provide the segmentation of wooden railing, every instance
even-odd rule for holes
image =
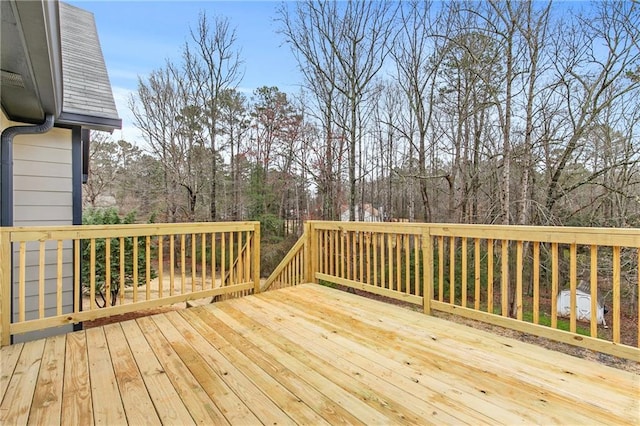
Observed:
[[[241,247],[235,256],[235,260],[227,270],[226,274],[221,274],[221,280],[219,284],[220,287],[228,287],[238,280],[242,281],[243,277],[250,275],[250,270],[251,262],[247,260],[251,253],[251,246],[252,239],[248,238],[243,244],[238,243],[237,247]],[[213,296],[211,303],[241,296],[244,296],[252,293],[253,289],[249,290],[243,290],[242,292],[217,294]]]
[[[429,259],[429,239],[424,226],[409,224],[400,225],[388,223],[383,225],[370,223],[319,222],[310,224],[311,229],[313,277],[321,281],[359,289],[380,295],[424,306],[424,293],[429,290],[424,286],[432,265]]]
[[[451,313],[614,355],[634,359],[640,358],[640,279],[639,275],[640,229],[629,229],[432,224],[320,222],[307,222],[305,234],[270,278],[280,288],[308,281],[342,285],[422,306],[428,315],[432,310]],[[295,256],[307,252],[304,262]]]
[[[307,243],[307,237],[309,233],[306,229],[304,235],[298,240],[279,264],[266,280],[262,287],[262,291],[271,290],[294,286],[302,283],[311,281],[312,277],[306,275],[303,271],[310,271],[310,268],[304,262],[309,258],[307,253],[305,257],[305,250],[310,247]]]
[[[228,223],[149,224],[137,225],[0,228],[0,317],[2,321],[0,341],[4,346],[10,342],[10,336],[18,334],[197,299],[221,295],[241,295],[260,291],[260,230],[258,222]]]
[[[305,233],[262,286],[266,290],[297,285],[304,282],[317,282],[354,288],[421,306],[426,314],[440,310],[631,359],[640,357],[640,281],[639,274],[640,230],[551,227],[530,227],[439,224],[321,222],[312,220],[305,225]],[[7,345],[12,335],[191,300],[216,296],[226,297],[260,292],[260,231],[258,222],[170,224],[17,228],[0,228],[0,342]]]

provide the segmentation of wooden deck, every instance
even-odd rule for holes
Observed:
[[[304,285],[210,305],[167,313],[37,341],[2,348],[1,407],[0,424],[194,424],[443,424],[640,424],[640,376],[396,307],[317,285]]]

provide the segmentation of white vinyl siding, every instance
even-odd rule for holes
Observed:
[[[14,209],[14,226],[34,226],[73,225],[72,137],[72,130],[55,128],[43,134],[17,136],[13,139]],[[25,293],[26,320],[38,318],[39,300],[37,293],[39,285],[39,242],[30,242],[26,246]],[[51,241],[45,244],[45,316],[55,315],[57,294],[57,242]],[[73,250],[71,241],[65,241],[63,245],[62,289],[63,313],[71,312],[73,305]],[[13,244],[13,316],[17,320],[18,300],[18,278],[19,244]],[[34,333],[14,336],[14,342],[29,340],[47,335],[70,331],[70,326]],[[2,128],[22,124],[8,121],[2,113]]]

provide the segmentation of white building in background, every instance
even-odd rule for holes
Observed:
[[[360,209],[360,205],[356,205],[355,210],[355,216],[357,221],[372,222],[382,222],[383,218],[381,212],[377,209],[373,208],[371,204],[364,204],[361,213]],[[349,206],[345,205],[341,205],[341,212],[340,221],[349,221],[350,214],[349,210]]]

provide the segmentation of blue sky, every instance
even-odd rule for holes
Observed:
[[[163,67],[167,59],[179,61],[182,47],[190,36],[189,29],[196,26],[200,11],[205,11],[210,16],[221,15],[228,18],[237,31],[237,46],[245,63],[245,76],[240,85],[241,90],[249,92],[260,86],[276,86],[286,92],[297,92],[301,80],[292,54],[280,35],[276,33],[275,10],[281,2],[271,1],[125,1],[66,0],[71,4],[89,11],[94,15],[119,114],[123,119],[123,130],[114,132],[114,138],[136,142],[140,135],[133,126],[131,114],[127,106],[129,95],[136,90],[138,76],[144,77],[154,70]]]

